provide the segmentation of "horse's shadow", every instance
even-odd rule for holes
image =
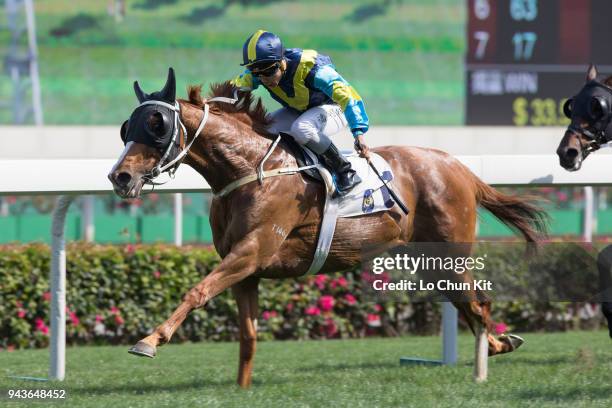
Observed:
[[[513,355],[508,358],[503,358],[498,359],[490,360],[495,365],[512,365],[520,363],[522,364],[546,366],[555,366],[561,364],[576,364],[576,359],[571,356],[567,356],[551,358],[543,359],[539,358],[537,359]]]
[[[223,380],[198,379],[189,381],[168,384],[167,382],[151,383],[142,384],[140,383],[129,383],[118,385],[109,385],[74,387],[70,387],[70,391],[76,394],[92,396],[103,396],[113,394],[121,394],[142,395],[150,393],[174,392],[184,392],[201,390],[205,388],[209,389],[224,388],[237,385],[235,379],[228,378]],[[280,385],[288,382],[286,378],[276,377],[271,379],[261,380],[253,379],[253,386],[274,384],[272,385]]]
[[[358,369],[378,369],[399,368],[399,362],[383,362],[379,363],[349,363],[329,364],[321,363],[309,366],[299,368],[299,372],[315,372],[323,370],[327,372],[332,371],[343,371],[349,369],[353,370]]]
[[[584,385],[577,386],[567,389],[568,388],[562,389],[557,388],[549,389],[532,389],[520,391],[516,394],[517,399],[533,401],[541,400],[550,401],[560,401],[567,402],[571,400],[582,400],[586,396],[592,399],[597,399],[606,400],[610,398],[610,387],[605,384],[590,384],[585,387]]]

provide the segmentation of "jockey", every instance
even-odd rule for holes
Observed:
[[[283,107],[271,114],[272,124],[268,130],[273,134],[281,132],[291,135],[299,144],[306,146],[319,155],[327,166],[334,172],[338,195],[345,195],[361,180],[351,165],[332,142],[330,137],[348,126],[355,139],[355,147],[362,157],[369,158],[369,151],[364,142],[364,135],[368,128],[368,119],[362,99],[356,91],[335,69],[330,58],[313,50],[304,50],[296,48],[285,49],[279,37],[270,32],[259,30],[247,39],[243,48],[243,65],[247,70],[230,82],[241,90],[246,91],[254,90],[261,84]]]

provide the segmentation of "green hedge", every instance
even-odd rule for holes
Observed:
[[[105,246],[77,243],[67,248],[67,341],[72,344],[108,344],[131,343],[150,333],[152,329],[170,315],[185,293],[215,267],[220,259],[210,247],[176,247],[159,245],[125,246]],[[259,335],[261,339],[289,339],[359,337],[370,335],[395,335],[407,333],[435,334],[439,327],[439,305],[434,303],[410,303],[407,295],[399,301],[368,302],[362,290],[362,275],[357,271],[343,274],[323,275],[301,279],[263,280],[260,293]],[[49,338],[49,286],[50,250],[45,244],[0,247],[0,348],[45,347]],[[175,335],[172,341],[199,340],[235,340],[237,336],[237,308],[229,290],[210,301],[205,308],[194,311]],[[496,303],[494,317],[500,318],[513,329],[566,329],[572,325],[545,325],[551,316],[563,315],[573,310],[570,304],[546,303],[535,305],[522,302]],[[583,264],[576,253],[557,252],[554,259],[546,256],[549,268],[573,261],[578,269]],[[511,271],[504,266],[504,260],[515,263],[522,257],[517,246],[513,251],[498,250],[496,267],[503,273]]]

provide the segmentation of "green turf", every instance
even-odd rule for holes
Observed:
[[[440,337],[420,337],[335,341],[281,342],[260,342],[256,358],[253,387],[248,391],[240,390],[234,384],[237,362],[238,346],[234,343],[207,343],[164,346],[155,360],[133,357],[126,353],[127,347],[74,347],[67,350],[67,377],[64,383],[47,383],[44,387],[65,388],[69,396],[66,406],[88,407],[233,406],[239,407],[340,406],[449,406],[571,406],[612,406],[612,343],[605,331],[549,334],[525,334],[526,344],[515,353],[489,359],[489,381],[485,384],[472,383],[473,337],[462,334],[459,339],[460,361],[456,367],[399,367],[399,356],[439,357]],[[46,376],[48,353],[45,349],[0,354],[0,389],[41,387],[40,383],[27,382],[8,379],[8,375]]]
[[[136,105],[131,83],[137,78],[149,92],[162,87],[168,65],[176,69],[180,96],[188,83],[208,84],[232,78],[240,72],[241,48],[245,39],[256,29],[264,28],[277,32],[288,47],[312,48],[331,55],[338,69],[358,90],[364,99],[372,125],[407,125],[411,124],[458,125],[463,122],[463,70],[465,2],[461,0],[437,0],[429,2],[414,0],[390,1],[346,0],[274,1],[267,5],[245,7],[235,3],[223,9],[220,1],[180,0],[173,4],[151,9],[136,7],[144,1],[129,1],[126,19],[118,24],[106,13],[107,2],[48,0],[36,3],[36,10],[41,82],[45,122],[49,124],[120,124]],[[51,36],[52,31],[66,26],[66,21],[83,15],[96,21],[92,27],[75,31],[71,36]],[[350,17],[366,6],[388,3],[383,13],[358,22]],[[0,94],[10,95],[10,87],[6,77],[0,76]],[[279,107],[263,90],[259,92],[271,110]],[[5,54],[6,31],[0,30],[0,56]],[[213,18],[201,17],[204,9],[215,9],[219,14]],[[0,124],[11,121],[10,112],[0,110]],[[5,20],[4,9],[0,7],[0,23]]]

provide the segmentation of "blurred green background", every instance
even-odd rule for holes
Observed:
[[[463,121],[463,69],[465,5],[464,0],[338,0],[316,1],[244,0],[207,1],[185,0],[126,0],[123,13],[118,0],[83,1],[35,0],[35,7],[45,124],[113,125],[121,123],[133,108],[136,102],[131,83],[138,78],[146,92],[163,87],[168,66],[176,69],[180,96],[185,94],[186,84],[208,84],[229,79],[241,72],[242,44],[249,35],[261,28],[275,32],[282,38],[286,47],[311,48],[331,56],[340,73],[356,87],[364,99],[373,125],[461,125]],[[269,109],[275,109],[279,106],[262,90],[256,92],[264,98]],[[7,96],[10,90],[7,76],[0,80],[0,93]],[[0,48],[8,44],[8,30],[0,32]],[[9,112],[0,114],[0,123],[10,123]],[[0,10],[0,23],[7,20],[3,6]]]

